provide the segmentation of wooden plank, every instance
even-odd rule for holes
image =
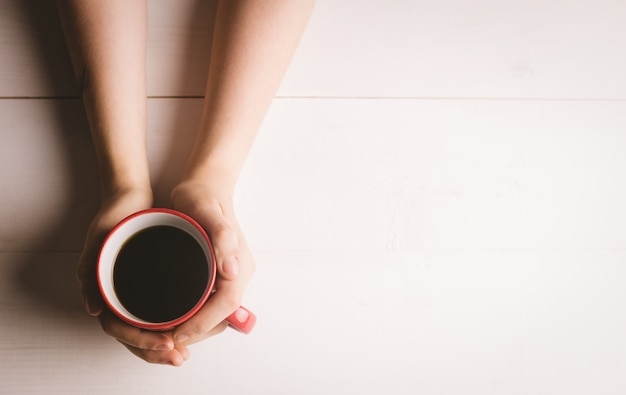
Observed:
[[[31,0],[27,1],[13,0],[0,0],[0,57],[1,61],[0,72],[0,97],[22,97],[63,96],[76,95],[77,91],[69,58],[56,9],[56,2],[44,0]]]
[[[258,248],[305,250],[373,250],[460,249],[626,248],[626,181],[622,174],[626,164],[621,151],[626,144],[624,113],[626,102],[364,100],[311,100],[280,100],[275,103],[242,177],[239,190],[239,211],[252,244]]]
[[[4,319],[0,327],[0,391],[9,394],[77,394],[96,393],[169,394],[183,391],[187,394],[219,393],[224,394],[301,394],[340,393],[382,394],[447,393],[451,394],[518,393],[551,394],[560,389],[574,395],[623,393],[626,387],[620,376],[626,344],[623,334],[626,321],[623,311],[625,265],[625,251],[515,251],[366,252],[278,251],[258,254],[259,270],[246,295],[246,303],[258,313],[260,322],[249,337],[230,331],[191,347],[191,359],[180,369],[144,364],[100,331],[96,321],[85,316],[73,302],[58,302],[58,295],[47,293],[67,282],[67,270],[53,271],[76,254],[0,254],[0,305]],[[14,278],[16,272],[61,281],[44,291],[21,286]],[[55,297],[56,303],[41,298]]]
[[[81,103],[77,100],[6,100],[0,100],[0,133],[2,143],[0,147],[0,178],[1,182],[0,199],[3,222],[0,239],[1,250],[56,251],[75,251],[80,249],[89,219],[96,211],[99,196],[96,161]]]
[[[282,99],[275,101],[247,163],[236,194],[239,216],[254,248],[262,250],[396,250],[488,248],[498,249],[589,248],[626,248],[626,181],[623,176],[626,102],[354,100],[308,100]],[[1,100],[0,105],[0,177],[3,187],[0,191],[0,251],[32,250],[59,251],[80,251],[85,229],[98,204],[96,165],[79,101],[29,100]],[[150,99],[149,104],[149,153],[157,205],[168,205],[169,192],[177,181],[190,151],[199,118],[202,101],[189,99]]]
[[[626,67],[626,25],[621,22],[626,14],[626,2],[613,0],[590,1],[537,0],[517,2],[445,0],[436,2],[424,0],[410,1],[351,0],[347,1],[318,1],[313,19],[281,91],[281,95],[298,96],[403,97],[544,98],[626,98],[626,80],[622,72]]]
[[[423,0],[412,1],[348,0],[341,1],[319,0],[308,30],[280,91],[279,96],[421,97],[626,99],[626,54],[625,48],[626,26],[622,22],[626,13],[626,2],[613,0],[541,1],[511,2],[447,0],[435,2]],[[0,96],[63,96],[76,94],[62,35],[51,1],[0,0]],[[151,0],[149,4],[148,73],[149,96],[202,96],[209,55],[214,0]]]

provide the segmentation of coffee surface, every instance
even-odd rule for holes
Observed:
[[[154,226],[143,230],[131,237],[123,246],[116,259],[113,276],[114,286],[118,299],[127,310],[138,318],[155,323],[167,322],[178,318],[190,311],[197,303],[204,293],[209,279],[209,268],[202,248],[193,237],[183,230],[169,226]]]

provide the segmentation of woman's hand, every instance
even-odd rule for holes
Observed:
[[[239,307],[246,287],[255,270],[255,262],[235,217],[232,202],[232,195],[227,188],[220,189],[219,182],[209,185],[203,182],[187,181],[178,185],[172,192],[171,197],[174,208],[192,217],[206,230],[212,242],[215,251],[218,273],[216,281],[216,291],[197,314],[174,330],[173,338],[179,345],[184,346],[198,342],[223,331],[229,325],[224,320]]]
[[[127,349],[140,358],[148,362],[179,366],[188,358],[189,353],[186,347],[174,342],[171,333],[146,331],[127,324],[115,316],[106,306],[100,294],[97,282],[96,270],[99,251],[106,236],[117,223],[129,215],[151,207],[152,203],[152,191],[138,190],[115,191],[109,198],[104,199],[101,210],[92,221],[87,234],[86,241],[79,262],[77,273],[85,303],[86,309],[89,314],[98,318],[105,333],[122,343]]]

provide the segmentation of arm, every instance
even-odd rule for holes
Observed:
[[[80,86],[85,110],[88,118],[99,165],[101,185],[101,209],[90,225],[77,270],[87,310],[92,316],[97,316],[105,332],[118,340],[136,355],[150,362],[166,363],[180,365],[189,354],[185,348],[177,347],[167,334],[142,331],[123,323],[105,308],[97,287],[95,270],[99,248],[108,232],[123,218],[140,210],[151,207],[152,199],[146,149],[146,78],[145,74],[146,42],[146,19],[147,13],[145,0],[111,0],[105,1],[59,0],[58,6],[73,64]]]
[[[247,284],[254,271],[254,260],[235,217],[233,205],[233,192],[240,171],[250,148],[304,30],[313,6],[313,0],[289,0],[243,1],[220,1],[218,5],[215,31],[202,118],[195,145],[182,180],[172,193],[174,207],[192,216],[206,228],[214,244],[220,277],[217,284],[217,291],[198,314],[174,331],[175,340],[185,345],[201,340],[225,328],[223,320],[239,307]]]

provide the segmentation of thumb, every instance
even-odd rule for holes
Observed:
[[[230,225],[220,206],[218,205],[203,212],[203,218],[196,218],[207,232],[212,242],[216,257],[216,261],[218,272],[221,278],[228,280],[234,280],[239,273],[239,258],[238,260],[239,246],[238,235],[234,227]]]

